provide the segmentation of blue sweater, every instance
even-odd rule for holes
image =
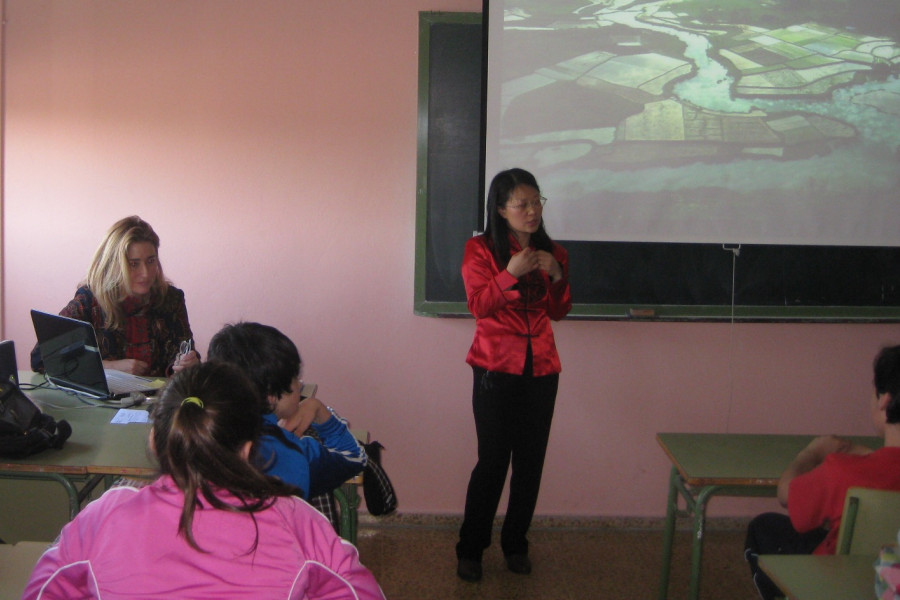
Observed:
[[[310,436],[298,436],[291,432],[278,428],[277,433],[267,433],[266,429],[277,428],[277,417],[273,414],[264,415],[264,432],[260,439],[257,461],[260,467],[265,473],[279,478],[286,483],[301,489],[305,499],[332,491],[364,469],[367,461],[365,450],[348,429],[345,422],[333,413],[326,423],[312,425],[322,442]]]

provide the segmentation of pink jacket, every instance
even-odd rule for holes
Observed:
[[[181,493],[167,476],[144,488],[116,487],[89,505],[62,530],[59,540],[38,560],[22,599],[63,599],[172,598],[215,599],[243,598],[300,599],[385,599],[373,575],[360,564],[356,547],[338,537],[325,517],[299,498],[279,498],[271,508],[254,514],[256,524],[248,515],[209,508],[195,512],[193,530],[196,543],[207,552],[198,552],[176,533],[182,505]],[[258,531],[258,547],[251,551],[254,538]]]

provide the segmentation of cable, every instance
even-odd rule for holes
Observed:
[[[722,248],[732,253],[731,307],[730,324],[729,349],[728,374],[729,383],[728,406],[726,418],[725,432],[730,434],[730,423],[731,419],[734,395],[734,382],[735,330],[736,287],[736,267],[737,259],[740,253],[741,244],[733,245],[723,244]]]

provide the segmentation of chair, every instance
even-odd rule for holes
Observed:
[[[358,529],[358,508],[361,502],[359,489],[363,481],[363,473],[361,472],[334,490],[334,497],[339,506],[340,528],[340,536],[355,545],[357,541]],[[357,440],[364,444],[370,439],[368,430],[352,429],[351,432]]]
[[[853,487],[847,491],[837,543],[837,554],[870,555],[874,558],[883,544],[897,544],[897,535],[900,528],[900,491],[879,490]]]
[[[50,545],[50,542],[39,542],[21,541],[15,544],[0,544],[0,600],[12,600],[21,598],[22,594],[34,567],[39,558]]]

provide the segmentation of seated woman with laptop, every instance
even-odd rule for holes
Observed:
[[[60,315],[91,323],[96,331],[101,357],[105,368],[144,376],[163,377],[199,362],[199,355],[193,348],[193,340],[183,291],[174,286],[165,278],[159,256],[159,238],[150,225],[136,215],[119,220],[111,227],[96,251],[85,280]],[[31,355],[32,370],[43,371],[43,363],[40,349],[36,346]]]

